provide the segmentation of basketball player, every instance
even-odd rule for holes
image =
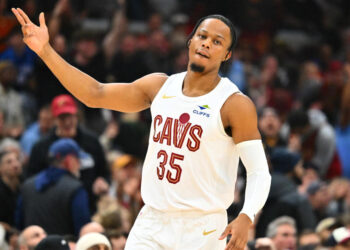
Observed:
[[[59,56],[49,44],[49,37],[43,13],[39,16],[40,26],[34,25],[21,9],[12,9],[22,27],[25,42],[46,64],[63,85],[77,98],[87,106],[97,108],[105,108],[126,112],[137,112],[150,107],[153,119],[150,134],[148,151],[143,168],[141,192],[145,205],[140,212],[127,240],[126,249],[130,250],[147,249],[179,249],[183,250],[202,249],[244,249],[248,236],[248,230],[254,220],[255,215],[265,203],[270,188],[270,176],[257,125],[257,117],[255,107],[248,97],[240,93],[237,87],[226,78],[221,78],[218,74],[221,63],[229,59],[236,37],[232,23],[223,16],[213,15],[199,20],[188,42],[189,54],[188,71],[170,76],[159,73],[147,75],[131,83],[103,84],[70,65]],[[239,158],[241,158],[247,171],[246,197],[242,211],[237,218],[228,225],[226,210],[233,201]],[[227,245],[225,240],[228,235],[232,236]]]

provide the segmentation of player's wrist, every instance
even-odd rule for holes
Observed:
[[[243,212],[242,212],[238,215],[237,219],[241,220],[242,221],[246,224],[250,226],[253,224],[253,219],[247,214]]]
[[[44,44],[40,51],[37,52],[38,56],[43,60],[45,60],[45,59],[49,54],[51,49],[52,49],[49,43],[48,41],[45,45]]]

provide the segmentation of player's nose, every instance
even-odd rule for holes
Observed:
[[[205,48],[209,49],[210,48],[210,44],[209,39],[204,39],[206,40],[202,41],[202,47]]]

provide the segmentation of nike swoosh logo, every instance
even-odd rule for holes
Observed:
[[[176,97],[177,96],[168,96],[164,94],[162,97],[164,99],[168,99]]]
[[[216,231],[216,229],[209,231],[203,231],[203,235],[206,236]]]

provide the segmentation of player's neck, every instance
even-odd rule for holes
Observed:
[[[182,91],[184,95],[192,97],[199,96],[206,94],[213,90],[216,87],[220,80],[220,77],[217,72],[199,73],[188,70],[184,80],[183,87]]]

